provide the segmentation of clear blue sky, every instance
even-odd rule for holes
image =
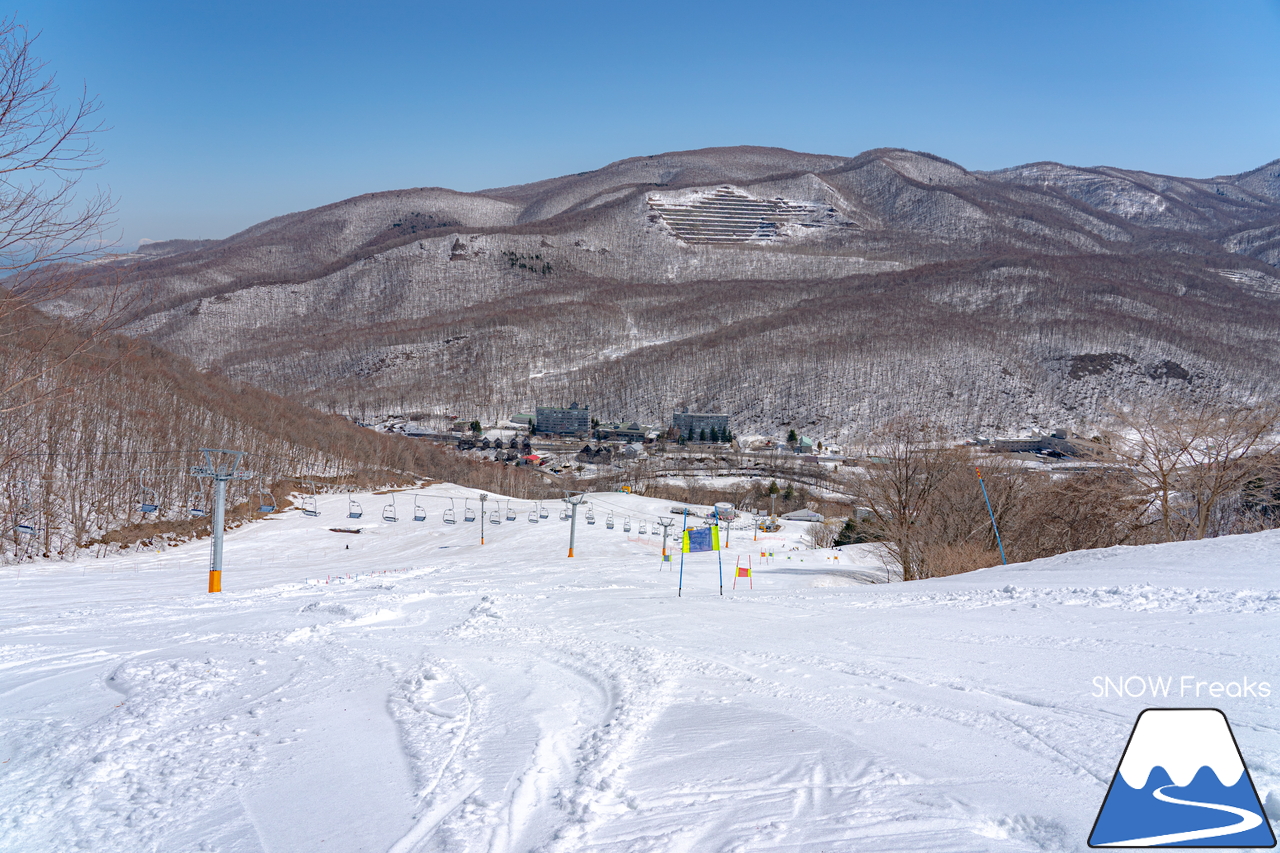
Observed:
[[[470,191],[580,172],[631,156],[711,146],[754,144],[845,156],[884,145],[928,151],[977,170],[1041,160],[1124,167],[1195,177],[1241,172],[1280,157],[1280,0],[1001,2],[822,2],[472,2],[179,2],[39,0],[16,14],[41,35],[36,50],[67,90],[84,84],[103,102],[105,168],[91,176],[118,197],[121,244],[131,247],[141,238],[224,237],[269,217],[372,191],[431,185]]]

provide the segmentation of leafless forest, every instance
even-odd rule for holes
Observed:
[[[629,159],[583,175],[470,194],[427,188],[376,194],[270,220],[223,241],[153,244],[103,267],[101,276],[118,276],[137,303],[123,329],[229,375],[326,410],[369,418],[399,411],[494,418],[543,403],[586,402],[600,418],[663,423],[676,405],[730,412],[739,433],[779,434],[794,426],[846,443],[905,411],[930,417],[961,436],[1030,427],[1091,426],[1112,406],[1158,396],[1187,401],[1210,394],[1249,403],[1276,393],[1280,310],[1280,164],[1241,175],[1193,180],[1112,169],[1037,164],[991,173],[971,172],[932,155],[880,149],[849,159],[740,147]],[[46,305],[73,316],[96,304],[92,285]]]
[[[5,475],[0,507],[8,523],[0,540],[0,552],[7,560],[46,555],[74,559],[88,545],[98,549],[141,542],[154,544],[207,534],[209,519],[191,512],[210,509],[209,484],[189,474],[203,446],[246,451],[245,466],[260,476],[231,486],[232,517],[248,517],[267,499],[283,506],[292,492],[404,484],[432,478],[452,480],[523,497],[541,497],[548,492],[543,480],[523,470],[474,462],[420,441],[374,433],[339,416],[322,414],[290,400],[194,368],[185,359],[121,336],[104,336],[85,346],[82,334],[21,310],[6,317],[12,333],[0,336],[0,357],[12,370],[16,364],[37,375],[9,391],[0,412],[0,459]],[[138,510],[141,503],[157,503],[159,510],[144,517]],[[30,355],[38,345],[39,360]]]

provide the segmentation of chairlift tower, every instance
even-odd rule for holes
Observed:
[[[674,519],[668,518],[660,518],[657,523],[663,528],[663,538],[662,555],[665,563],[668,560],[667,544],[670,527],[674,524]]]
[[[240,451],[200,448],[205,460],[204,465],[192,466],[191,471],[193,476],[213,479],[215,488],[215,495],[212,525],[212,549],[208,592],[221,592],[221,577],[223,557],[223,545],[227,483],[232,480],[249,480],[255,475],[251,472],[238,470],[244,454]]]
[[[568,557],[573,559],[574,555],[574,549],[576,526],[576,517],[578,505],[584,501],[585,497],[585,493],[572,494],[567,491],[565,501],[571,505],[571,515],[570,519],[571,523]]]

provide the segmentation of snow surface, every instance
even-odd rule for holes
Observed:
[[[714,554],[686,561],[684,596],[659,559],[660,537],[622,532],[623,515],[671,518],[668,502],[621,494],[593,495],[597,524],[578,523],[575,559],[566,558],[569,523],[551,517],[531,525],[524,503],[516,520],[488,528],[483,548],[474,522],[442,524],[443,495],[475,495],[456,486],[427,489],[428,521],[411,521],[412,497],[397,495],[398,523],[380,520],[384,496],[358,495],[365,518],[347,519],[345,495],[321,496],[318,519],[293,511],[228,533],[222,595],[206,594],[207,542],[97,560],[0,568],[0,851],[507,851],[973,851],[1082,850],[1138,712],[1146,706],[1223,708],[1263,800],[1280,801],[1280,656],[1280,532],[1183,544],[1084,552],[934,581],[887,584],[870,548],[799,552],[805,525],[789,525],[767,543],[752,542],[748,529],[731,532],[721,597]],[[1269,698],[1176,695],[1183,674],[1207,682],[1269,681]],[[1096,677],[1172,677],[1169,697],[1098,695]],[[738,555],[755,563],[754,589],[728,589]],[[762,566],[761,545],[776,555]]]

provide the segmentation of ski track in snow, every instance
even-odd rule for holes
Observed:
[[[223,595],[201,595],[207,556],[202,544],[88,563],[0,568],[0,851],[348,851],[521,853],[739,851],[1017,851],[1081,849],[1143,699],[1092,697],[1093,676],[1194,674],[1200,678],[1269,680],[1279,691],[1277,533],[1152,548],[1088,552],[918,584],[856,584],[883,571],[865,546],[832,555],[787,550],[805,531],[785,529],[774,562],[755,566],[755,589],[717,595],[718,572],[705,554],[688,558],[682,600],[648,540],[580,524],[577,559],[563,558],[568,525],[554,521],[496,526],[481,549],[474,524],[366,524],[361,536],[330,535],[320,521],[295,513],[229,533]],[[1262,796],[1280,788],[1280,731],[1271,722],[1275,698],[1227,705]],[[657,516],[669,503],[613,494],[608,499]],[[325,515],[340,517],[346,497],[320,498]],[[740,540],[725,561],[759,551]]]

